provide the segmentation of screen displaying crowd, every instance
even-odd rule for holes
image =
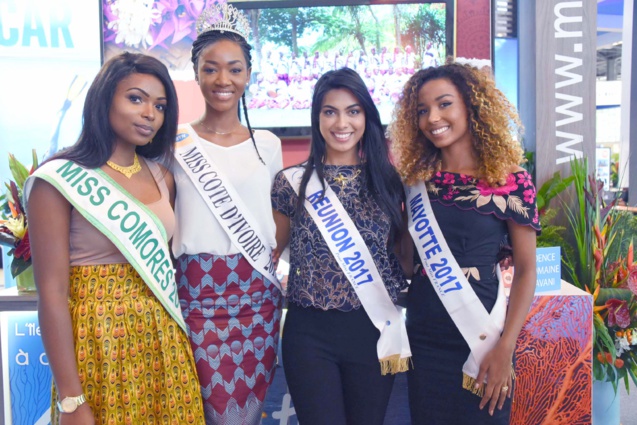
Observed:
[[[358,72],[365,82],[376,104],[395,101],[407,79],[418,69],[439,64],[439,58],[433,48],[433,44],[429,43],[428,49],[424,56],[417,61],[416,54],[410,45],[405,46],[404,50],[400,47],[389,49],[383,46],[380,52],[376,51],[375,47],[371,47],[369,57],[363,49],[345,53],[341,51],[314,52],[311,56],[305,51],[300,57],[293,53],[268,51],[260,72],[255,72],[254,80],[249,89],[251,97],[249,108],[291,109],[306,109],[310,108],[310,93],[319,77],[327,71],[348,67]]]
[[[398,5],[378,5],[247,10],[247,15],[252,21],[253,34],[250,42],[255,48],[251,81],[247,92],[251,123],[256,127],[282,127],[309,126],[309,110],[314,86],[323,73],[348,66],[358,72],[365,82],[380,112],[383,123],[387,123],[404,84],[416,70],[442,63],[447,53],[445,34],[446,13],[444,4],[402,4]]]

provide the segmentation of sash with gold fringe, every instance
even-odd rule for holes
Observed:
[[[484,385],[475,390],[475,385],[480,366],[485,356],[497,343],[503,330],[506,316],[506,299],[499,264],[496,269],[499,282],[498,294],[495,305],[489,314],[474,291],[450,250],[436,220],[427,192],[425,183],[421,182],[413,187],[405,186],[408,208],[409,230],[415,244],[424,269],[435,291],[471,350],[469,357],[463,366],[463,388],[481,396],[484,390]]]
[[[400,309],[391,300],[369,250],[354,223],[333,191],[326,183],[324,192],[316,173],[312,174],[307,186],[307,195],[304,205],[317,226],[331,252],[359,298],[364,309],[376,328],[381,332],[377,345],[377,352],[381,368],[381,374],[393,374],[408,370],[411,354],[404,320]],[[284,170],[284,174],[298,195],[303,168],[297,167]]]

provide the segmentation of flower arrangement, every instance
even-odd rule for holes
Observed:
[[[104,41],[130,47],[150,50],[158,46],[166,47],[185,39],[191,42],[196,38],[195,22],[197,18],[205,7],[216,2],[216,0],[103,0],[104,30]]]
[[[634,225],[628,223],[637,220],[632,214],[614,209],[615,199],[607,205],[604,201],[603,184],[588,174],[586,160],[574,160],[571,164],[575,193],[574,204],[564,203],[574,247],[574,257],[562,256],[567,279],[593,295],[594,303],[593,376],[595,380],[612,382],[615,389],[620,379],[624,380],[628,392],[630,377],[637,386],[637,264],[634,257],[633,239],[637,236]]]
[[[8,192],[0,198],[2,202],[0,213],[0,244],[10,248],[8,255],[13,257],[11,265],[11,273],[14,278],[27,270],[31,265],[31,255],[28,230],[26,213],[22,203],[22,190],[25,182],[28,177],[38,166],[38,160],[34,149],[33,152],[33,164],[30,171],[13,156],[15,155],[9,154],[9,165],[13,180],[5,184]]]

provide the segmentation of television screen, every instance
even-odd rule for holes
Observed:
[[[250,124],[256,128],[268,128],[280,135],[303,135],[309,132],[311,99],[314,85],[320,76],[329,70],[347,66],[360,73],[379,109],[384,125],[389,122],[393,106],[405,82],[415,70],[443,62],[446,56],[453,54],[454,0],[281,0],[257,1],[247,0],[229,2],[245,12],[250,21],[253,66],[251,80],[246,94],[249,105]],[[196,37],[195,22],[201,11],[216,0],[183,1],[179,0],[159,0],[140,2],[102,0],[103,44],[103,59],[107,60],[123,51],[132,51],[152,55],[167,65],[178,90],[181,123],[194,120],[203,113],[203,101],[194,77],[190,54],[193,41]]]
[[[288,7],[291,2],[258,2],[258,9],[253,2],[233,3],[243,9],[251,22],[252,32],[249,42],[253,47],[253,68],[247,96],[250,120],[252,126],[262,128],[309,127],[311,101],[313,88],[320,76],[330,70],[346,67],[356,70],[364,80],[379,110],[383,124],[389,123],[394,105],[402,90],[403,85],[416,70],[441,63],[452,53],[452,2],[446,1],[439,2],[382,4],[360,4],[340,5],[320,5]]]

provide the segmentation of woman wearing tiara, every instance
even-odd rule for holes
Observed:
[[[272,381],[277,348],[282,299],[271,258],[271,251],[276,245],[275,228],[269,201],[269,192],[274,176],[282,167],[281,141],[270,132],[250,129],[244,95],[251,73],[251,46],[246,42],[250,29],[248,19],[231,5],[215,4],[203,11],[197,22],[198,36],[193,45],[192,56],[196,80],[205,100],[205,111],[199,120],[180,126],[177,136],[175,178],[177,188],[176,209],[177,228],[173,242],[173,251],[177,261],[177,279],[182,310],[189,330],[203,397],[207,424],[259,424],[266,392]],[[242,125],[238,115],[240,102],[247,126]]]

